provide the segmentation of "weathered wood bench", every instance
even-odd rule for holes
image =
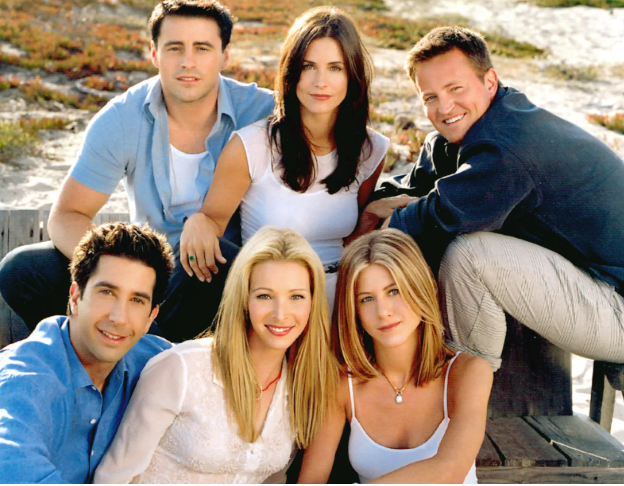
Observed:
[[[488,411],[488,420],[485,439],[477,460],[477,474],[481,483],[605,483],[624,482],[624,446],[608,433],[612,419],[615,391],[605,376],[605,367],[597,363],[594,369],[592,392],[592,404],[590,414],[595,421],[572,414],[571,356],[509,318],[502,368],[495,374],[494,385]],[[27,210],[0,210],[0,258],[15,247],[49,239],[46,229],[47,211]],[[29,332],[23,323],[0,298],[0,347],[27,336]],[[105,213],[97,216],[96,222],[128,221],[128,214]]]

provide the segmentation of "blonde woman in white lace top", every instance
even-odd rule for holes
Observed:
[[[281,479],[296,446],[307,447],[326,415],[329,404],[335,400],[338,372],[329,348],[329,321],[324,289],[324,271],[319,259],[306,241],[293,231],[267,227],[258,232],[243,248],[233,264],[227,280],[214,335],[178,345],[151,360],[144,370],[114,441],[96,472],[95,483],[257,483]]]

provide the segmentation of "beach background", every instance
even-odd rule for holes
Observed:
[[[622,0],[538,0],[533,1],[501,0],[345,0],[331,3],[343,7],[353,15],[363,31],[377,71],[372,91],[372,126],[392,138],[392,146],[386,162],[386,176],[409,171],[426,133],[432,130],[403,68],[407,49],[433,26],[459,23],[485,32],[493,51],[495,67],[503,83],[520,89],[536,104],[588,130],[624,158],[624,10]],[[152,75],[145,24],[154,0],[1,0],[0,9],[0,209],[49,208],[79,149],[89,120],[107,100]],[[232,39],[231,60],[226,74],[270,88],[279,57],[280,42],[293,18],[310,6],[324,4],[316,0],[231,0],[226,2],[238,18]],[[574,412],[588,415],[591,386],[592,361],[573,357]],[[618,391],[612,433],[624,443],[624,400]],[[127,202],[121,183],[103,211],[127,212]],[[544,7],[557,1],[577,6]],[[582,5],[590,2],[604,8]]]

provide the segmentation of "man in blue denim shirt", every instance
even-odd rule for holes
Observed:
[[[115,223],[95,228],[83,238],[76,249],[71,265],[72,283],[70,291],[69,317],[51,317],[41,322],[28,339],[6,347],[0,353],[0,483],[86,483],[91,481],[96,468],[114,436],[143,367],[150,358],[172,345],[157,336],[144,336],[156,316],[173,267],[172,249],[164,238],[148,229],[122,223]]]
[[[388,225],[412,235],[436,272],[438,267],[442,313],[457,346],[487,359],[495,371],[500,365],[506,330],[505,312],[561,348],[586,357],[617,363],[624,363],[624,163],[611,149],[584,130],[534,105],[520,91],[500,85],[482,35],[465,28],[445,27],[430,31],[411,51],[406,64],[427,116],[437,130],[428,135],[415,168],[398,191],[417,197],[403,209],[394,210]]]
[[[88,127],[84,144],[52,208],[48,225],[51,242],[22,247],[7,255],[0,266],[0,292],[11,308],[32,328],[45,316],[62,312],[69,278],[66,271],[68,259],[81,236],[91,227],[93,219],[122,179],[127,192],[132,222],[149,222],[155,230],[165,234],[176,251],[185,220],[199,209],[211,183],[217,160],[232,132],[269,115],[274,107],[273,95],[270,91],[222,77],[220,73],[228,63],[232,19],[228,10],[215,1],[165,0],[155,7],[150,20],[152,60],[160,75],[139,84],[113,100],[95,116]],[[171,285],[157,322],[165,336],[176,341],[193,337],[210,325],[218,307],[227,270],[237,251],[237,247],[228,243],[240,244],[240,222],[235,216],[221,242],[221,249],[226,260],[210,285],[186,274],[178,261]]]

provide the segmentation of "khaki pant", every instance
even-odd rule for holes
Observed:
[[[487,359],[495,372],[500,366],[506,331],[505,313],[507,313],[557,346],[578,355],[593,359],[619,363],[624,362],[624,299],[609,284],[593,278],[557,253],[520,239],[488,232],[457,236],[448,248],[442,261],[439,274],[440,296],[443,318],[457,349],[464,350]]]

